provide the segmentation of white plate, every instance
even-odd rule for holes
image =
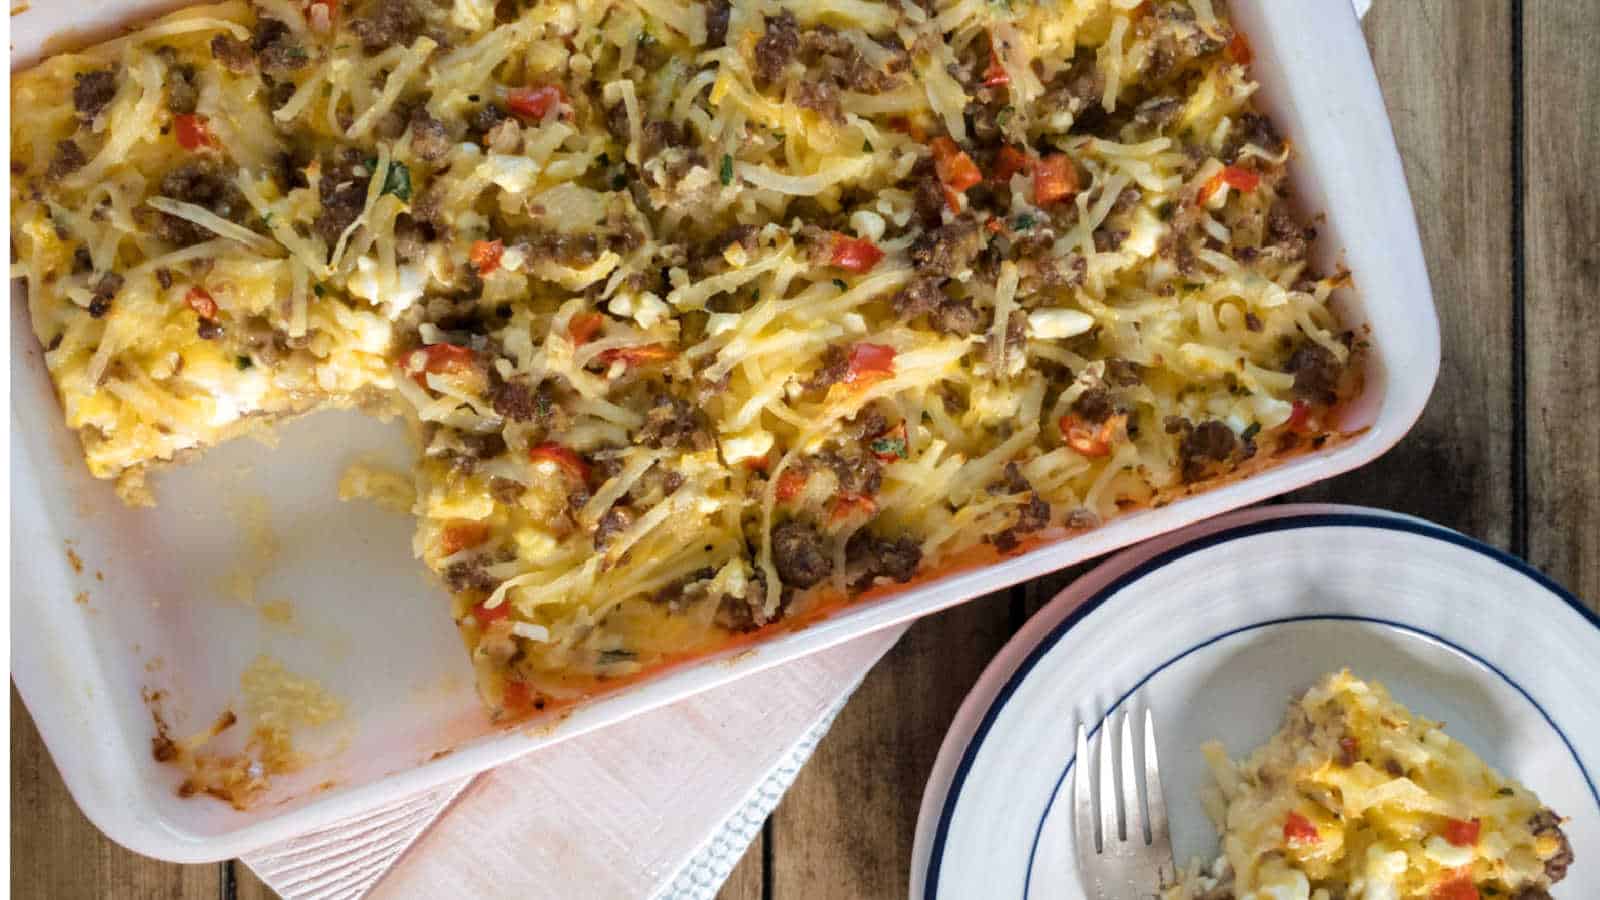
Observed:
[[[189,863],[237,856],[494,766],[513,757],[747,674],[1360,466],[1396,443],[1417,419],[1439,369],[1438,326],[1403,171],[1358,23],[1348,4],[1234,0],[1230,8],[1251,39],[1264,107],[1301,151],[1291,165],[1297,198],[1320,217],[1315,262],[1326,272],[1341,264],[1354,273],[1356,287],[1336,297],[1343,319],[1372,340],[1364,393],[1340,425],[1360,432],[1351,439],[1215,490],[1126,516],[1096,531],[856,605],[812,627],[640,682],[556,719],[509,731],[496,730],[479,708],[444,594],[410,555],[409,520],[334,498],[338,473],[360,453],[382,453],[402,463],[411,456],[401,430],[352,413],[323,413],[284,428],[276,450],[237,441],[154,479],[159,508],[125,510],[106,483],[89,479],[75,438],[65,430],[21,297],[13,293],[12,316],[12,675],[67,785],[89,818],[114,839],[146,855]],[[152,719],[141,696],[147,688],[167,691],[164,712],[177,735],[201,731],[238,700],[240,673],[258,653],[269,653],[345,702],[348,714],[308,750],[318,751],[295,776],[278,779],[255,807],[241,812],[208,798],[177,798],[178,772],[151,759]],[[100,0],[92,3],[38,2],[10,19],[14,64],[37,57],[48,38],[179,5],[183,0]],[[246,525],[277,536],[278,552],[255,580],[258,600],[293,600],[297,628],[275,627],[218,586],[260,558]],[[65,552],[68,544],[85,565],[76,572]]]
[[[1198,797],[1208,777],[1198,746],[1216,738],[1237,758],[1275,733],[1289,700],[1323,674],[1344,666],[1383,683],[1414,712],[1437,720],[1499,770],[1524,783],[1565,817],[1578,860],[1554,894],[1559,899],[1600,897],[1600,696],[1600,620],[1568,593],[1520,561],[1449,530],[1417,520],[1353,507],[1285,507],[1246,511],[1125,552],[1075,583],[1035,617],[995,659],[964,703],[941,749],[923,799],[910,876],[912,898],[1072,898],[1085,896],[1073,866],[1068,771],[1073,762],[1073,723],[1095,725],[1120,707],[1153,709],[1178,864],[1216,855],[1216,837]]]

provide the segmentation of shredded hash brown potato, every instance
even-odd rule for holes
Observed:
[[[1466,746],[1446,735],[1441,724],[1416,716],[1392,698],[1381,684],[1363,681],[1346,670],[1328,675],[1290,706],[1283,728],[1264,746],[1236,764],[1215,741],[1203,747],[1217,787],[1207,802],[1222,839],[1222,855],[1208,873],[1193,868],[1163,900],[1230,900],[1235,897],[1286,900],[1329,900],[1333,898],[1462,900],[1481,897],[1550,900],[1550,888],[1565,877],[1574,856],[1562,822],[1532,791],[1494,771]]]
[[[1309,227],[1290,210],[1285,171],[1292,147],[1253,106],[1249,43],[1228,24],[1220,0],[929,0],[925,2],[726,0],[257,0],[191,8],[86,52],[59,56],[13,78],[13,276],[24,282],[46,362],[91,470],[141,501],[145,471],[265,422],[327,406],[397,404],[416,426],[416,552],[448,585],[490,709],[514,715],[579,697],[981,551],[1002,554],[1228,478],[1332,437],[1333,410],[1359,390],[1358,342],[1328,308],[1346,275],[1308,267]]]

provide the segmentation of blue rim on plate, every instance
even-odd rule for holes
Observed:
[[[1398,531],[1439,540],[1476,552],[1515,570],[1565,602],[1596,629],[1600,629],[1600,615],[1587,607],[1570,592],[1521,559],[1452,530],[1418,520],[1363,513],[1320,513],[1271,518],[1214,533],[1159,553],[1138,564],[1090,596],[1031,649],[990,702],[963,751],[944,798],[927,866],[923,890],[925,900],[936,900],[944,848],[961,789],[979,751],[1001,711],[1033,668],[1073,627],[1128,586],[1153,571],[1179,559],[1226,542],[1272,532],[1321,527],[1361,527]],[[1197,650],[1246,631],[1297,621],[1334,619],[1378,623],[1427,638],[1464,655],[1493,672],[1529,702],[1561,738],[1583,776],[1596,803],[1600,807],[1600,791],[1566,734],[1537,700],[1499,668],[1467,649],[1420,628],[1379,618],[1345,614],[1310,614],[1301,616],[1283,617],[1230,629],[1181,651],[1141,677],[1108,708],[1107,716],[1156,674]],[[1073,761],[1067,760],[1037,825],[1029,852],[1023,892],[1024,899],[1030,886],[1034,858],[1046,818]]]
[[[1194,652],[1240,634],[1276,625],[1312,621],[1340,621],[1378,624],[1419,636],[1462,654],[1492,672],[1526,699],[1561,739],[1583,777],[1597,808],[1600,809],[1600,792],[1569,737],[1548,712],[1530,693],[1501,669],[1478,654],[1433,632],[1403,623],[1378,617],[1349,614],[1307,614],[1276,618],[1233,628],[1199,642],[1169,658],[1141,677],[1109,707],[1104,716],[1090,729],[1089,737],[1097,735],[1102,725],[1116,710],[1153,677]],[[1023,897],[1029,896],[1034,865],[1045,824],[1065,781],[1077,760],[1074,753],[1057,777],[1049,799],[1036,824],[1024,876]],[[930,874],[937,875],[936,864]],[[936,843],[935,852],[942,848]]]

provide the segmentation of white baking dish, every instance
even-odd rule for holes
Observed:
[[[1361,465],[1396,443],[1420,414],[1439,368],[1438,327],[1404,176],[1357,20],[1347,2],[1285,3],[1233,0],[1233,13],[1251,38],[1265,105],[1299,148],[1294,181],[1302,204],[1325,215],[1317,248],[1323,266],[1343,262],[1355,275],[1346,320],[1369,325],[1374,348],[1365,393],[1344,424],[1366,430],[1353,439],[1214,491],[1125,517],[1097,531],[860,605],[803,630],[641,683],[572,711],[568,717],[497,734],[478,707],[467,661],[447,617],[447,600],[411,555],[408,519],[335,499],[339,471],[359,454],[380,453],[403,466],[410,455],[400,428],[353,413],[324,413],[285,427],[277,449],[237,441],[155,479],[159,508],[129,511],[86,473],[75,438],[65,430],[20,298],[13,296],[12,651],[14,679],[69,787],[86,814],[113,839],[145,854],[186,863],[232,857],[761,669]],[[346,705],[346,716],[304,747],[320,754],[302,773],[279,780],[255,808],[242,813],[210,798],[179,799],[176,772],[152,759],[153,722],[143,691],[164,689],[163,711],[179,736],[201,729],[238,698],[240,672],[259,653],[270,653],[292,671],[316,678]],[[89,14],[63,4],[39,4],[12,19],[15,60],[31,59],[51,33],[170,2],[119,0]],[[234,597],[225,584],[242,566],[255,567],[255,607]],[[289,626],[266,622],[257,606],[283,597],[293,601],[297,619]],[[269,566],[260,553],[264,532],[276,539]]]

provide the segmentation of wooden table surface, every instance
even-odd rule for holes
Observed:
[[[1600,4],[1592,0],[1378,0],[1365,27],[1409,177],[1443,329],[1444,366],[1428,410],[1412,433],[1377,463],[1285,498],[1362,503],[1415,514],[1509,549],[1593,603],[1600,600],[1600,187]],[[1030,614],[1082,567],[958,607],[918,623],[865,681],[721,893],[728,900],[903,897],[921,791],[948,723],[985,664]],[[138,857],[101,837],[74,806],[12,690],[12,893],[19,897],[261,898],[273,895],[241,865],[178,866]]]

